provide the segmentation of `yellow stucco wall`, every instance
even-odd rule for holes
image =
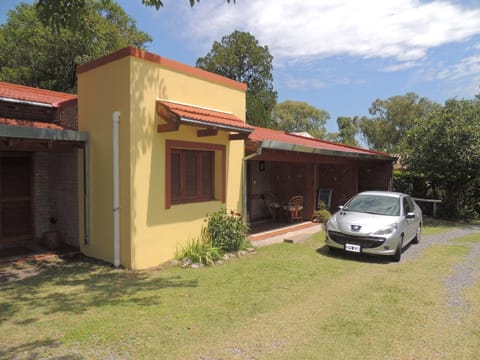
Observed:
[[[81,241],[81,249],[86,255],[102,259],[113,263],[113,183],[112,116],[113,112],[120,111],[120,130],[121,148],[120,152],[121,192],[121,240],[123,244],[121,248],[121,264],[131,264],[131,253],[129,249],[130,237],[130,198],[129,194],[130,184],[130,152],[128,148],[130,141],[130,124],[129,120],[130,106],[130,62],[128,58],[124,58],[111,63],[107,66],[103,66],[78,75],[79,111],[79,130],[89,132],[88,155],[88,177],[87,181],[89,193],[89,232],[88,236],[89,244],[85,245]]]
[[[198,236],[207,214],[222,208],[242,210],[242,168],[244,152],[244,144],[242,140],[228,141],[228,133],[220,130],[217,136],[197,137],[196,132],[198,128],[182,125],[177,132],[157,133],[157,125],[160,120],[156,112],[156,99],[163,99],[230,112],[241,119],[245,120],[245,90],[186,73],[182,69],[170,68],[157,62],[131,56],[122,58],[79,73],[79,129],[90,132],[90,163],[89,167],[90,201],[90,244],[81,248],[85,254],[113,262],[112,171],[112,111],[121,111],[120,129],[121,145],[120,161],[121,217],[121,264],[129,268],[138,269],[154,266],[173,258],[178,246]],[[174,205],[167,209],[165,205],[165,183],[166,177],[165,152],[167,140],[173,140],[222,145],[226,147],[226,202],[222,203],[219,197],[213,201]],[[216,172],[220,171],[216,165]]]

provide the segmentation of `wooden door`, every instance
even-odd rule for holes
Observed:
[[[0,248],[15,245],[18,241],[33,240],[32,191],[32,161],[31,156],[27,155],[0,154]]]

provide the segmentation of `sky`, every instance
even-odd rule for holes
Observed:
[[[326,127],[329,132],[337,131],[337,116],[368,116],[368,110],[373,101],[413,92],[442,104],[449,98],[471,98],[480,91],[480,0],[238,0],[230,4],[223,0],[201,0],[191,9],[188,0],[164,0],[165,6],[159,10],[142,5],[141,0],[116,0],[136,22],[137,28],[148,33],[153,39],[145,48],[153,53],[194,66],[198,58],[207,55],[214,42],[236,30],[248,32],[256,38],[261,46],[267,46],[273,58],[274,87],[278,94],[278,103],[287,100],[303,101],[330,114]],[[21,2],[14,0],[0,0],[0,24],[6,21],[8,11]]]

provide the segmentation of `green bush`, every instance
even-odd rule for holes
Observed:
[[[241,214],[232,210],[228,214],[225,208],[220,210],[210,215],[207,219],[206,235],[213,246],[217,247],[226,252],[238,251],[240,249],[245,245],[249,228],[243,221]]]
[[[177,251],[176,258],[179,260],[183,260],[187,258],[193,263],[202,263],[206,265],[210,265],[221,258],[222,254],[220,249],[212,245],[209,241],[202,237],[200,237],[190,241],[185,245],[180,247]]]
[[[331,214],[327,209],[323,209],[321,210],[315,211],[313,220],[314,222],[325,223],[331,218]]]

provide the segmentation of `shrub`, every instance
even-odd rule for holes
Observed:
[[[312,221],[315,222],[321,223],[325,223],[331,218],[331,214],[329,210],[328,210],[324,201],[320,201],[318,205],[318,210],[315,211],[313,217]]]
[[[183,260],[187,258],[194,263],[202,263],[206,265],[210,265],[221,258],[221,249],[218,248],[212,245],[208,240],[203,237],[199,237],[190,241],[185,245],[180,247],[177,251],[176,258],[179,260]]]
[[[320,202],[319,200],[318,206],[318,210],[322,210],[327,209],[326,203],[322,200]]]
[[[331,218],[331,214],[327,209],[323,209],[321,210],[315,211],[313,219],[314,222],[325,223]]]
[[[220,210],[210,215],[207,219],[206,235],[210,240],[212,245],[226,252],[238,251],[243,246],[245,246],[245,239],[249,229],[247,225],[243,221],[241,214],[232,210],[228,214],[225,208]]]

